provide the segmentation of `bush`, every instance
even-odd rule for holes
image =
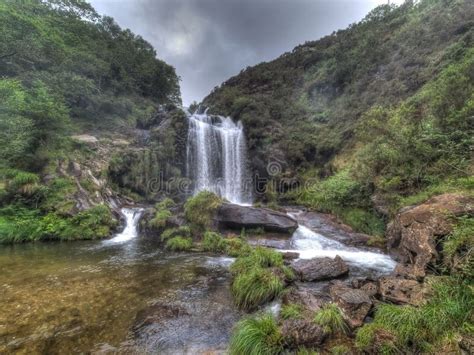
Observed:
[[[284,285],[281,279],[270,270],[257,267],[239,274],[233,279],[231,290],[236,304],[240,308],[246,310],[250,310],[254,309],[258,306],[272,300],[279,295],[283,291]]]
[[[244,354],[253,355],[276,355],[283,352],[282,338],[275,319],[269,314],[265,314],[254,317],[245,318],[237,323],[234,329],[230,343],[230,354],[235,355],[240,355]]]
[[[303,309],[301,305],[297,304],[285,304],[281,309],[280,313],[280,317],[283,319],[298,319],[302,317],[302,315]]]
[[[191,237],[191,232],[189,227],[187,226],[180,226],[182,227],[174,228],[169,228],[164,231],[161,235],[161,241],[164,242],[169,239],[173,237],[181,235],[181,236],[188,237],[186,238]]]
[[[168,220],[172,215],[170,208],[174,205],[174,201],[168,198],[167,198],[162,201],[156,204],[155,206],[155,210],[156,210],[154,218],[149,221],[149,225],[157,229],[160,229],[165,228]]]
[[[385,225],[382,219],[373,213],[364,210],[359,208],[351,208],[341,212],[341,217],[344,222],[349,225],[357,231],[363,233],[375,236],[380,236],[384,235],[385,229]]]
[[[314,319],[314,322],[322,327],[326,332],[331,333],[345,333],[348,331],[348,327],[344,319],[341,311],[337,305],[332,303],[330,303],[323,306],[322,309],[317,312]]]
[[[168,240],[165,245],[166,249],[173,251],[187,251],[191,249],[193,245],[192,240],[189,238],[185,238],[180,236],[176,236]]]
[[[396,348],[403,352],[411,353],[424,352],[431,352],[449,343],[452,338],[470,330],[474,326],[472,322],[472,311],[474,307],[474,299],[470,282],[452,278],[438,278],[433,284],[433,295],[426,304],[419,307],[409,306],[397,306],[389,304],[380,305],[377,309],[373,323],[364,326],[357,332],[356,345],[361,350],[368,350],[374,347],[374,342],[381,338],[377,334],[381,332],[393,336],[393,341],[387,341],[387,349]],[[385,338],[390,339],[387,335]]]
[[[192,226],[196,233],[205,231],[211,227],[213,215],[217,208],[221,205],[222,201],[218,196],[211,192],[203,191],[193,197],[189,198],[186,202],[184,207],[186,219],[190,222]]]
[[[214,232],[209,231],[205,232],[204,237],[202,243],[202,247],[204,251],[212,252],[217,253],[222,253],[226,252],[227,248],[227,244],[226,241],[220,234],[215,232]]]

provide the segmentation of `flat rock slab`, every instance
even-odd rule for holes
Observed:
[[[333,259],[327,257],[321,258],[316,258],[305,260],[301,259],[291,263],[291,267],[302,281],[307,281],[307,282],[324,280],[333,279],[347,274],[349,271],[348,265],[338,256]]]
[[[368,294],[363,289],[355,289],[339,283],[330,286],[330,293],[333,300],[343,312],[345,319],[352,328],[358,327],[362,325],[373,304]]]
[[[215,219],[220,227],[238,229],[246,228],[247,229],[263,228],[265,231],[291,234],[297,229],[298,225],[297,221],[286,214],[268,209],[237,205],[228,203],[223,203],[219,208],[216,214]]]

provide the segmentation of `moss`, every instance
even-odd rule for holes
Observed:
[[[222,201],[218,196],[211,192],[203,191],[193,197],[189,198],[186,202],[184,207],[185,213],[186,218],[196,232],[199,233],[211,228],[212,223],[212,219],[215,212],[219,207],[221,205]]]
[[[443,244],[443,259],[445,264],[452,272],[460,274],[470,278],[474,278],[474,218],[467,216],[457,218],[455,226],[452,232],[447,237]]]
[[[326,332],[331,333],[345,333],[348,331],[348,327],[343,317],[342,312],[337,305],[333,303],[330,303],[323,306],[322,309],[317,312],[314,318],[314,322],[322,327]]]
[[[165,246],[167,250],[176,251],[187,251],[191,249],[193,245],[191,238],[187,238],[179,236],[175,236],[167,241]]]
[[[283,352],[282,337],[275,319],[269,314],[265,314],[252,317],[245,318],[237,323],[234,329],[230,343],[230,355],[236,355],[246,354],[253,355],[277,355]]]

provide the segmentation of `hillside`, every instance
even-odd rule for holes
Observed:
[[[140,128],[150,129],[172,116],[182,117],[176,106],[181,104],[179,80],[173,67],[158,59],[154,48],[141,37],[119,27],[112,18],[99,16],[92,7],[83,1],[0,1],[0,98],[0,242],[46,239],[65,239],[108,237],[111,227],[116,226],[111,210],[120,190],[125,188],[124,194],[131,194],[130,188],[143,193],[148,177],[144,172],[153,163],[161,162],[158,152],[144,145]],[[173,153],[173,124],[164,132],[155,132],[152,137],[165,134],[168,156]],[[131,178],[123,179],[132,168],[140,178],[140,186]],[[126,170],[120,166],[122,157],[128,157]],[[115,168],[108,169],[112,162]]]
[[[296,177],[302,186],[305,181],[317,179],[316,188],[284,196],[318,209],[337,213],[357,227],[361,209],[372,212],[377,208],[377,215],[388,215],[405,203],[404,198],[443,185],[455,189],[473,187],[467,178],[472,175],[472,160],[474,69],[474,3],[468,0],[423,0],[418,2],[408,1],[402,6],[381,6],[375,9],[360,22],[316,41],[303,44],[273,61],[247,68],[218,87],[202,102],[214,112],[229,115],[244,123],[249,145],[252,171],[266,176],[265,166],[271,162],[280,164],[283,172],[272,179]],[[276,199],[273,191],[269,191],[262,199]],[[359,229],[372,233],[380,229],[368,228],[358,225]],[[285,192],[286,184],[278,184],[276,192]]]

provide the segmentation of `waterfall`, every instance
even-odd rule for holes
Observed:
[[[136,237],[138,233],[137,229],[138,223],[143,212],[143,210],[139,208],[123,208],[121,211],[124,217],[126,222],[124,230],[116,235],[116,236],[109,240],[105,241],[107,244],[112,243],[122,243],[127,241]]]
[[[201,114],[195,113],[189,116],[189,127],[187,147],[187,175],[194,183],[194,194],[204,190],[211,191],[233,203],[240,204],[246,204],[251,203],[251,195],[249,191],[250,183],[246,182],[246,143],[242,123],[233,123],[232,118],[210,115],[205,112]]]

